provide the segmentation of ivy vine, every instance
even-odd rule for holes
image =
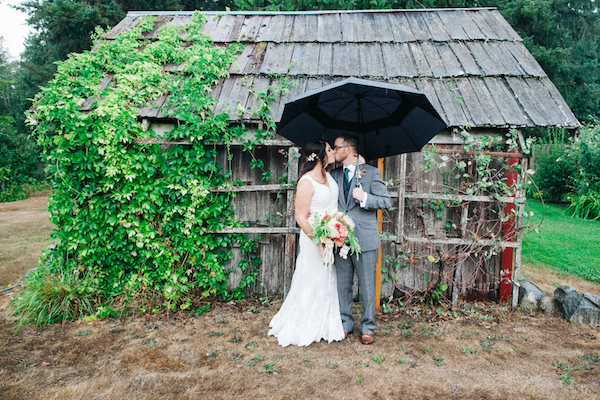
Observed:
[[[39,144],[43,147],[53,188],[48,207],[56,229],[51,233],[57,247],[50,253],[54,259],[64,260],[60,269],[84,279],[84,291],[97,297],[101,313],[112,313],[117,304],[123,309],[128,305],[157,312],[179,308],[205,310],[208,297],[239,298],[255,279],[260,261],[255,255],[257,243],[240,234],[215,234],[217,230],[240,225],[235,220],[231,193],[211,190],[231,186],[231,171],[224,173],[217,159],[216,142],[228,147],[235,141],[242,141],[246,152],[273,135],[274,125],[269,116],[268,104],[279,91],[288,89],[284,81],[280,88],[269,87],[266,93],[255,94],[261,101],[254,112],[263,122],[252,138],[247,138],[245,125],[230,125],[228,113],[214,114],[215,99],[210,96],[211,88],[228,75],[227,71],[244,47],[238,43],[218,48],[200,29],[206,17],[196,12],[186,26],[165,25],[151,41],[142,35],[154,28],[154,17],[147,17],[139,26],[126,31],[112,40],[103,39],[104,31],[97,30],[94,51],[73,55],[59,65],[57,75],[35,98],[35,107],[28,118]],[[138,118],[141,110],[162,96],[168,96],[168,102],[160,109],[165,117],[176,121],[173,129],[161,137]],[[230,290],[227,282],[231,271],[225,267],[232,257],[232,246],[237,243],[245,257],[237,266],[244,273],[239,286]],[[159,144],[138,144],[134,139],[157,139],[187,141],[190,145],[176,145],[163,150]],[[47,274],[58,274],[57,269],[50,262]],[[82,105],[90,103],[88,111],[82,111]]]

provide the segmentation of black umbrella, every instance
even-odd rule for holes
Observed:
[[[276,132],[301,147],[312,140],[323,139],[332,143],[338,133],[352,132],[358,135],[359,152],[368,160],[405,153],[418,151],[440,131],[446,127],[446,125],[423,93],[409,87],[397,84],[391,84],[355,78],[350,78],[315,90],[309,91],[285,104],[284,111]]]

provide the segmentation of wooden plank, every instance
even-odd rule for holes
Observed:
[[[202,26],[202,32],[208,35],[212,38],[212,35],[216,28],[219,22],[220,18],[215,17],[211,15],[207,15],[207,22],[205,22]]]
[[[419,79],[415,82],[417,85],[417,89],[424,93],[429,101],[436,110],[442,119],[446,122],[448,118],[445,114],[442,106],[437,95],[431,79]]]
[[[449,126],[460,126],[468,123],[472,123],[465,112],[464,100],[463,100],[457,87],[454,79],[449,80],[433,80],[432,83],[435,89],[437,96],[446,116],[446,121]]]
[[[258,99],[257,94],[265,92],[266,87],[270,84],[270,79],[266,77],[262,76],[248,76],[249,79],[252,78],[254,79],[251,81],[253,94],[248,95],[248,102],[246,103],[246,107],[247,113],[244,113],[244,118],[248,120],[256,116],[253,109],[260,107],[262,101]]]
[[[432,42],[423,42],[420,46],[431,70],[433,77],[438,78],[444,77],[448,76],[445,66],[444,62],[437,51],[437,49]]]
[[[407,43],[396,43],[394,44],[382,43],[381,48],[383,59],[385,66],[387,77],[397,77],[401,76],[406,77],[416,77],[418,74],[413,58],[412,54]]]
[[[267,43],[263,42],[259,42],[253,49],[253,51],[250,56],[244,70],[244,74],[258,74],[261,70],[267,51]]]
[[[271,24],[275,16],[267,15],[265,15],[260,25],[255,41],[259,42],[263,41],[267,41],[263,38],[268,38],[270,34],[269,32]]]
[[[505,42],[505,46],[511,53],[528,76],[546,77],[546,74],[522,42]]]
[[[472,87],[468,78],[457,78],[455,81],[458,88],[470,115],[468,119],[472,119],[476,126],[482,126],[489,125],[489,120],[486,111],[479,102],[479,100]]]
[[[284,97],[280,97],[277,103],[273,103],[270,108],[271,108],[271,114],[275,122],[280,121],[282,113],[283,113],[284,103],[298,96],[306,91],[307,79],[305,78],[296,78],[296,84],[291,87],[289,91]],[[274,84],[273,82],[270,84]]]
[[[249,94],[248,91],[248,87],[243,84],[244,77],[240,76],[235,76],[230,78],[230,79],[234,81],[234,84],[227,100],[227,104],[229,104],[230,108],[228,112],[230,121],[238,121],[242,118],[238,113],[238,104],[245,108],[245,106],[248,101]]]
[[[466,75],[483,75],[473,56],[470,50],[464,42],[450,42],[449,45],[459,61],[463,70],[464,70]]]
[[[295,185],[291,184],[269,184],[267,185],[260,185],[238,186],[229,187],[221,188],[211,188],[210,192],[214,193],[247,192],[266,192],[289,191],[296,191]],[[292,225],[287,225],[293,227],[293,223]]]
[[[245,18],[242,26],[239,33],[239,37],[234,41],[247,42],[254,42],[258,33],[263,20],[263,16],[259,15],[249,15],[245,17]]]
[[[510,241],[496,241],[489,239],[484,239],[475,241],[471,238],[446,238],[442,239],[419,236],[405,236],[404,241],[408,243],[418,244],[451,245],[462,245],[474,243],[478,246],[496,246],[497,243],[500,247],[511,248],[517,248],[523,245],[519,243]],[[402,243],[396,236],[384,236],[382,238],[383,242],[389,241],[391,242]],[[249,230],[253,228],[245,228]]]
[[[215,43],[226,42],[231,31],[234,25],[236,20],[236,16],[227,14],[222,16],[218,20],[218,24],[210,35],[212,39]]]
[[[562,126],[564,123],[564,118],[561,110],[557,105],[547,87],[542,83],[540,79],[532,78],[525,79],[526,80],[530,89],[532,90],[534,98],[537,102],[542,113],[548,122],[549,125],[556,126]]]
[[[313,75],[318,69],[321,45],[316,43],[296,43],[294,49],[291,61],[292,61],[292,66],[289,71],[290,75]]]
[[[427,61],[427,58],[424,53],[421,44],[413,42],[408,44],[412,55],[414,60],[417,71],[419,77],[429,77],[433,76],[431,69]]]
[[[342,37],[341,30],[341,22],[339,14],[318,14],[318,26],[317,41],[320,42],[330,43],[333,42],[340,42]]]
[[[392,31],[394,41],[400,43],[416,41],[416,37],[412,30],[412,29],[405,13],[389,13],[388,16],[390,20],[390,24]]]
[[[307,30],[310,29],[307,25],[307,20],[308,16],[301,14],[294,16],[294,21],[292,33],[291,35],[292,41],[297,42],[306,42],[310,41],[308,33],[307,35]]]
[[[451,48],[448,43],[434,43],[433,45],[436,49],[438,53],[442,63],[445,68],[446,72],[446,76],[461,76],[465,74],[465,72],[456,56]]]
[[[428,28],[431,33],[431,36],[434,41],[450,41],[450,36],[445,27],[442,21],[439,17],[439,13],[435,12],[426,12],[422,14],[425,22]]]
[[[279,14],[278,15],[274,15],[270,21],[263,21],[263,24],[267,24],[264,31],[260,30],[257,37],[257,41],[273,42],[279,42],[284,28],[287,16]]]
[[[577,127],[581,126],[579,122],[564,100],[562,96],[554,84],[550,80],[549,78],[541,78],[539,82],[545,86],[560,112],[563,118],[561,126],[568,127]]]
[[[407,155],[403,153],[400,157],[400,172],[398,178],[399,182],[398,187],[398,196],[399,200],[398,207],[398,211],[397,228],[395,234],[402,242],[404,235],[405,217],[406,195],[406,169]]]
[[[493,40],[497,40],[501,39],[501,38],[496,31],[496,26],[494,25],[490,26],[487,21],[485,17],[482,15],[480,10],[472,10],[469,14],[474,22],[487,39]]]
[[[356,45],[358,48],[360,72],[360,76],[369,77],[385,77],[386,73],[382,57],[380,46],[378,43],[365,43]]]
[[[373,13],[374,22],[373,25],[374,36],[374,41],[379,42],[392,42],[395,40],[393,35],[389,17],[384,13]]]
[[[245,43],[244,46],[244,50],[237,57],[236,61],[232,64],[228,70],[229,74],[243,74],[255,50],[256,44],[252,43]]]
[[[498,108],[501,113],[506,124],[510,126],[528,126],[532,124],[531,119],[524,113],[523,109],[519,103],[503,78],[489,77],[483,79],[490,92]]]
[[[496,76],[501,74],[501,71],[498,65],[491,59],[489,55],[485,50],[481,42],[475,41],[470,41],[472,42],[467,42],[467,46],[471,52],[477,64],[481,68],[482,75],[487,76]]]
[[[153,118],[157,116],[160,110],[160,108],[166,102],[167,96],[163,94],[158,98],[148,103],[144,107],[139,110],[139,116],[146,118]]]
[[[359,17],[359,13],[341,13],[340,18],[341,22],[340,23],[341,30],[342,42],[356,42],[358,41],[360,26]]]
[[[354,76],[360,74],[358,59],[358,49],[356,44],[348,43],[337,43],[333,45],[333,64],[332,66],[333,74],[339,76]]]
[[[485,40],[486,37],[472,19],[470,15],[474,12],[469,11],[461,10],[457,12],[460,23],[463,29],[467,35],[470,39],[476,39]]]
[[[217,115],[224,111],[228,107],[227,102],[230,93],[233,88],[234,84],[234,79],[225,79],[223,82],[222,87],[217,99],[219,103],[215,106],[214,111],[215,115]]]
[[[468,79],[478,99],[484,110],[487,121],[485,125],[498,126],[505,125],[505,120],[497,106],[494,100],[494,96],[490,92],[484,81],[484,78],[470,77]]]
[[[293,15],[289,15],[285,20],[285,22],[283,30],[281,34],[280,42],[293,42],[292,37],[293,35],[294,17]]]
[[[518,196],[512,197],[502,196],[497,198],[492,196],[478,195],[446,194],[448,193],[429,193],[409,192],[405,192],[404,197],[408,199],[424,199],[429,200],[431,199],[440,200],[468,202],[503,203],[511,203],[524,204],[527,200],[525,196]],[[443,154],[449,154],[453,153],[460,154],[465,154],[464,150],[448,149],[444,149],[448,152],[443,152],[436,148],[436,152]],[[504,157],[509,157],[510,155],[516,153],[505,153]],[[526,158],[528,157],[522,154],[520,158]]]
[[[514,57],[511,52],[507,47],[507,42],[499,42],[489,42],[489,44],[501,60],[506,69],[506,73],[509,75],[513,75],[518,76],[526,75],[524,70],[519,63]]]
[[[521,74],[515,74],[518,70],[508,68],[512,65],[511,64],[510,60],[513,58],[510,53],[504,54],[505,47],[499,47],[498,44],[502,42],[492,41],[487,41],[483,47],[494,64],[498,69],[500,75],[523,75]],[[514,63],[512,64],[514,67]]]
[[[448,33],[451,39],[456,40],[468,40],[469,38],[468,34],[464,30],[460,21],[459,15],[455,11],[449,10],[448,11],[440,10],[437,14],[441,22]]]
[[[432,36],[424,19],[422,13],[405,13],[406,17],[413,33],[415,40],[420,41],[431,40]]]
[[[526,78],[505,77],[505,79],[515,96],[515,97],[523,109],[525,114],[533,121],[535,125],[542,126],[546,126],[550,125],[548,117],[542,108],[536,96],[527,83]]]
[[[377,33],[377,29],[375,25],[374,13],[358,13],[358,19],[360,28],[355,42],[359,43],[368,42],[370,43],[378,41]]]
[[[227,37],[227,41],[228,43],[235,42],[239,41],[244,23],[246,19],[244,15],[236,15],[231,29]]]
[[[264,74],[286,74],[290,66],[291,59],[293,52],[294,44],[281,44],[269,43],[267,48],[266,53],[260,72]]]
[[[497,9],[492,10],[481,10],[482,14],[483,14],[490,25],[497,27],[498,30],[502,32],[501,37],[507,40],[512,41],[522,41],[521,37],[518,34],[510,24],[506,20]]]
[[[333,58],[334,52],[334,45],[330,43],[320,43],[316,46],[319,50],[319,54],[318,65],[316,72],[317,75],[324,75],[329,76],[333,74],[332,69]]]
[[[106,39],[114,39],[119,35],[128,29],[132,24],[135,19],[131,17],[127,16],[124,18],[107,33],[104,37]]]

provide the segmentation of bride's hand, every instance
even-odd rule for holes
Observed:
[[[320,244],[319,242],[318,247],[321,257],[322,257],[324,261],[326,256],[326,251],[325,247],[321,242]]]

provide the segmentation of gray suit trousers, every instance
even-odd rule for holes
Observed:
[[[337,252],[335,254],[335,263],[337,275],[338,294],[340,306],[340,310],[344,331],[349,332],[353,331],[355,321],[352,312],[352,290],[354,271],[356,271],[359,282],[360,294],[362,299],[363,309],[363,313],[360,322],[361,333],[374,334],[375,324],[375,288],[376,266],[378,255],[378,249],[361,253],[358,257],[355,255],[350,256],[346,259],[341,258]]]

